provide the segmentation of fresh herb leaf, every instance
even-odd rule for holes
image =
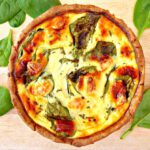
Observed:
[[[150,128],[150,90],[147,90],[144,94],[143,99],[135,114],[134,120],[133,121],[129,129],[122,134],[121,139],[123,139],[137,126],[148,128]]]
[[[9,91],[5,88],[0,86],[0,116],[4,115],[6,113],[12,108],[13,108],[13,105],[12,105],[10,96]]]
[[[42,14],[43,13],[50,8],[57,5],[61,5],[60,1],[58,0],[19,0],[19,5],[22,10],[23,10],[29,15],[33,18],[35,18]]]
[[[12,40],[12,31],[10,31],[8,37],[4,38],[5,39],[0,40],[0,67],[3,66],[7,66],[9,61],[9,57],[11,52],[11,48],[13,43]]]
[[[17,14],[17,15],[12,18],[9,22],[10,26],[14,27],[18,27],[19,26],[24,22],[26,15],[26,13],[24,11],[20,10]]]
[[[3,23],[10,20],[17,15],[20,10],[21,10],[18,4],[19,3],[17,2],[21,0],[2,0],[0,2],[0,23]]]
[[[138,30],[138,37],[140,37],[145,29],[150,28],[150,0],[137,0],[134,11],[134,16],[133,20],[135,25]]]

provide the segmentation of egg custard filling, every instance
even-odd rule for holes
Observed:
[[[15,78],[17,87],[18,95],[29,117],[37,124],[45,128],[49,131],[56,135],[72,139],[89,136],[97,132],[104,130],[115,123],[124,115],[128,108],[138,85],[139,74],[138,68],[133,47],[125,34],[116,24],[109,20],[106,16],[88,12],[77,13],[67,12],[49,19],[35,27],[22,42],[19,47],[19,53],[15,65]]]

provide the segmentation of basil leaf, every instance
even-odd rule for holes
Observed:
[[[150,28],[150,0],[137,0],[134,11],[134,16],[133,20],[135,25],[138,30],[138,37],[140,37],[143,32],[146,28]]]
[[[150,128],[150,99],[149,101],[150,95],[150,90],[147,90],[144,94],[143,99],[135,114],[134,120],[133,121],[129,129],[122,134],[121,139],[125,138],[133,129],[137,126],[143,127]]]
[[[29,15],[33,18],[35,18],[42,14],[43,13],[50,8],[54,6],[59,5],[61,4],[59,0],[19,0],[19,5],[21,9],[22,9]]]
[[[12,18],[9,22],[10,26],[14,27],[18,27],[19,26],[24,22],[26,15],[26,13],[24,11],[20,10],[15,17]]]
[[[12,43],[13,45],[12,38],[12,31],[10,31],[8,37],[4,38],[5,39],[0,40],[0,67],[3,66],[7,66],[9,62],[9,58],[11,51]]]
[[[16,16],[19,11],[20,11],[20,6],[19,8],[18,1],[20,0],[0,0],[0,23],[3,23],[10,20],[15,16]]]
[[[12,105],[10,96],[9,91],[5,88],[0,86],[0,116],[4,115],[6,113],[12,108],[13,108],[13,105]]]

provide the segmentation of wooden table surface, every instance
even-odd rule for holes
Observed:
[[[13,109],[7,114],[1,117],[0,118],[0,150],[56,150],[54,149],[61,150],[74,150],[79,149],[75,147],[68,145],[55,143],[43,137],[26,126],[26,125],[20,118],[17,113],[15,109]],[[124,130],[128,128],[129,124],[122,128],[118,131],[112,134],[106,138],[92,145],[87,146],[80,148],[80,149],[93,150],[150,150],[150,130],[142,128],[137,128],[124,140],[120,140],[120,136]],[[133,11],[135,0],[129,0],[131,1],[123,0],[60,0],[64,4],[66,3],[71,4],[75,3],[86,4],[93,4],[109,10],[119,18],[122,18],[136,34],[136,29],[133,24],[132,19]],[[146,30],[140,40],[141,45],[142,45],[145,56],[146,64],[146,72],[145,89],[150,88],[150,41],[150,30]],[[18,28],[13,30],[14,41],[16,41],[21,31],[32,19],[29,17],[27,17],[25,22],[22,26]],[[6,75],[7,71],[7,68],[0,68],[0,85],[3,85],[7,87],[7,79]],[[0,39],[4,37],[8,34],[10,28],[7,23],[0,26]]]

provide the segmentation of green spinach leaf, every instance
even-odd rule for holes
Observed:
[[[143,119],[145,120],[141,120],[143,121],[138,124],[139,127],[150,128],[150,112],[149,115],[148,115]]]
[[[13,105],[12,105],[10,96],[9,91],[5,88],[0,86],[0,116],[1,116],[8,112],[9,110],[13,108]]]
[[[32,17],[34,18],[40,15],[53,6],[59,5],[61,4],[59,0],[26,0],[0,0],[0,24],[4,23],[8,21],[9,21],[9,24],[13,27],[17,27],[21,25],[24,21],[25,19],[26,13]]]
[[[24,21],[26,16],[26,13],[24,11],[20,10],[15,17],[12,18],[9,22],[9,24],[13,27],[17,27],[21,25]]]
[[[0,0],[0,23],[3,23],[10,20],[15,16],[19,13],[17,12],[20,12],[20,8],[18,4],[18,1],[20,0]]]
[[[13,43],[12,40],[12,31],[10,31],[8,37],[4,38],[5,39],[0,40],[0,67],[3,66],[7,66],[9,61],[9,57],[11,52],[11,48]]]
[[[61,4],[59,0],[19,0],[19,5],[21,9],[22,9],[29,15],[33,18],[36,18],[37,17],[53,6],[59,5]]]
[[[140,37],[143,32],[146,28],[150,28],[150,0],[137,0],[134,11],[134,16],[133,20],[135,25],[138,30],[138,37]]]
[[[148,128],[150,128],[150,90],[147,90],[144,94],[143,99],[135,114],[134,120],[133,121],[129,129],[122,134],[121,139],[125,138],[133,129],[137,126]]]
[[[54,119],[64,119],[71,120],[71,117],[68,109],[62,105],[59,101],[57,101],[53,103],[48,103],[47,105],[46,112],[46,116],[49,120]]]

